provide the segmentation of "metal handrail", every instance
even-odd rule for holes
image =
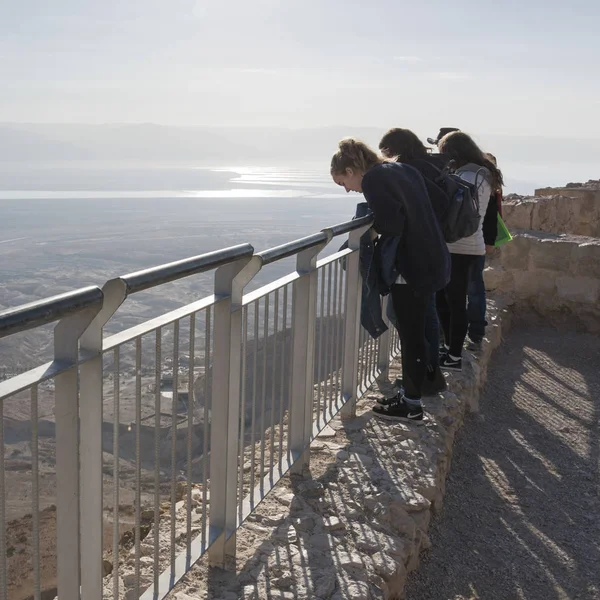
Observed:
[[[261,260],[264,266],[283,259],[297,254],[301,251],[311,248],[328,241],[327,233],[320,232],[293,241],[282,245],[265,250],[256,254]]]
[[[48,324],[91,307],[96,307],[102,304],[103,298],[103,292],[97,285],[87,287],[26,304],[0,312],[0,338]]]
[[[158,285],[175,281],[184,277],[205,272],[242,258],[252,256],[254,252],[253,245],[246,243],[216,251],[165,264],[131,273],[120,277],[125,284],[128,295],[149,289]]]
[[[371,225],[373,222],[373,216],[365,216],[363,217],[357,218],[350,221],[331,226],[323,229],[322,231],[331,233],[333,237],[345,234],[365,226]]]

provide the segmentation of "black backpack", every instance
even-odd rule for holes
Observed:
[[[471,184],[461,178],[455,173],[451,172],[452,162],[444,170],[440,170],[435,167],[439,174],[435,182],[446,194],[449,199],[449,207],[441,223],[442,232],[447,243],[452,243],[474,234],[478,229],[481,219],[479,211],[478,188],[479,175],[481,168],[476,173],[475,183]]]

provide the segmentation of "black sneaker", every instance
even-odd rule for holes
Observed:
[[[396,398],[386,406],[377,405],[371,410],[376,417],[386,420],[393,421],[400,421],[422,423],[423,419],[423,412],[422,407],[414,408],[407,405],[403,398],[398,399]]]
[[[444,376],[439,367],[435,370],[433,378],[430,379],[428,375],[424,381],[422,387],[422,394],[425,396],[434,396],[441,392],[447,390],[447,384]]]
[[[445,370],[458,371],[462,371],[462,358],[455,359],[451,358],[449,354],[444,354],[440,359],[440,368]]]

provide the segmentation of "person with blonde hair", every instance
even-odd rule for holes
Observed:
[[[338,150],[332,157],[330,172],[334,182],[348,191],[362,193],[374,218],[374,229],[381,236],[377,248],[393,248],[395,253],[392,259],[397,275],[390,289],[401,345],[403,380],[403,390],[388,403],[375,406],[372,410],[377,417],[390,420],[423,421],[423,411],[421,403],[422,388],[426,373],[425,320],[427,301],[430,295],[444,288],[449,281],[450,271],[449,253],[427,192],[423,178],[418,171],[409,166],[385,159],[364,143],[352,137],[339,141]],[[394,239],[394,244],[386,245],[384,241]]]

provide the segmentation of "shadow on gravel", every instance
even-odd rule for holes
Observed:
[[[455,447],[454,462],[449,478],[443,514],[432,529],[433,548],[407,586],[407,600],[480,599],[600,599],[600,484],[599,459],[600,338],[592,335],[515,323],[507,340],[494,354],[480,405],[480,414],[469,416]]]

